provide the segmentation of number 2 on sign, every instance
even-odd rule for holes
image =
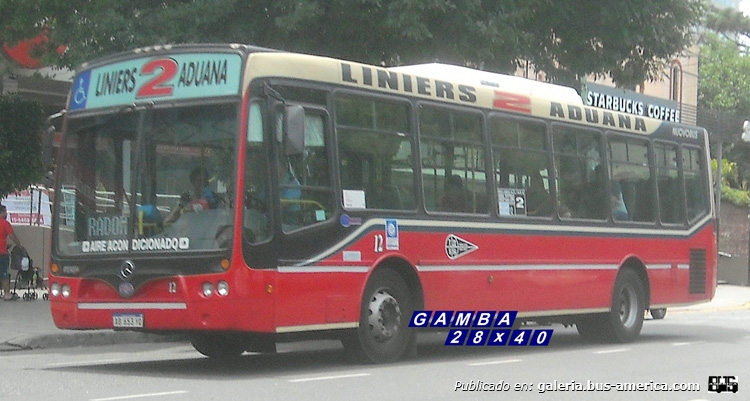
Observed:
[[[151,61],[144,66],[141,71],[141,75],[150,75],[156,73],[157,75],[149,81],[144,84],[137,92],[137,98],[157,96],[170,96],[173,92],[173,85],[162,85],[174,77],[178,71],[178,64],[175,59],[167,58],[165,59],[159,59]]]

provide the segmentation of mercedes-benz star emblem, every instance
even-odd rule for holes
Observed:
[[[120,275],[123,280],[128,281],[134,272],[135,268],[135,266],[133,262],[129,260],[126,260],[121,264],[120,269]]]

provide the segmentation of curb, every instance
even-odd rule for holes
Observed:
[[[746,310],[750,309],[750,302],[746,302],[746,303],[738,305],[738,304],[722,306],[718,306],[706,307],[705,305],[702,307],[691,307],[691,306],[675,308],[668,308],[669,312],[677,313],[684,312],[694,312],[698,311],[703,312],[717,312],[721,311],[742,310]]]
[[[0,345],[0,352],[6,351],[61,348],[74,347],[82,347],[111,345],[125,343],[150,343],[183,342],[187,341],[186,337],[178,335],[156,334],[133,332],[97,331],[87,331],[73,334],[24,335],[11,339]]]

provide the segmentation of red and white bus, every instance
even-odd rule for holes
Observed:
[[[185,333],[198,351],[211,357],[236,356],[247,350],[269,350],[276,341],[312,337],[338,337],[352,353],[372,362],[393,361],[414,350],[416,331],[407,327],[414,310],[518,311],[517,320],[575,324],[584,337],[622,342],[634,340],[640,333],[646,309],[661,318],[667,307],[709,301],[715,293],[717,256],[714,213],[706,130],[585,105],[573,89],[460,67],[434,64],[387,68],[239,45],[176,45],[135,50],[81,65],[72,86],[58,159],[50,282],[52,314],[57,327],[68,329],[127,329],[158,333]],[[202,171],[199,189],[190,196],[191,171]]]

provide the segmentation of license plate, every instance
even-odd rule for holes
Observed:
[[[116,328],[140,328],[144,327],[144,318],[142,313],[130,314],[121,313],[113,314],[113,326]]]

